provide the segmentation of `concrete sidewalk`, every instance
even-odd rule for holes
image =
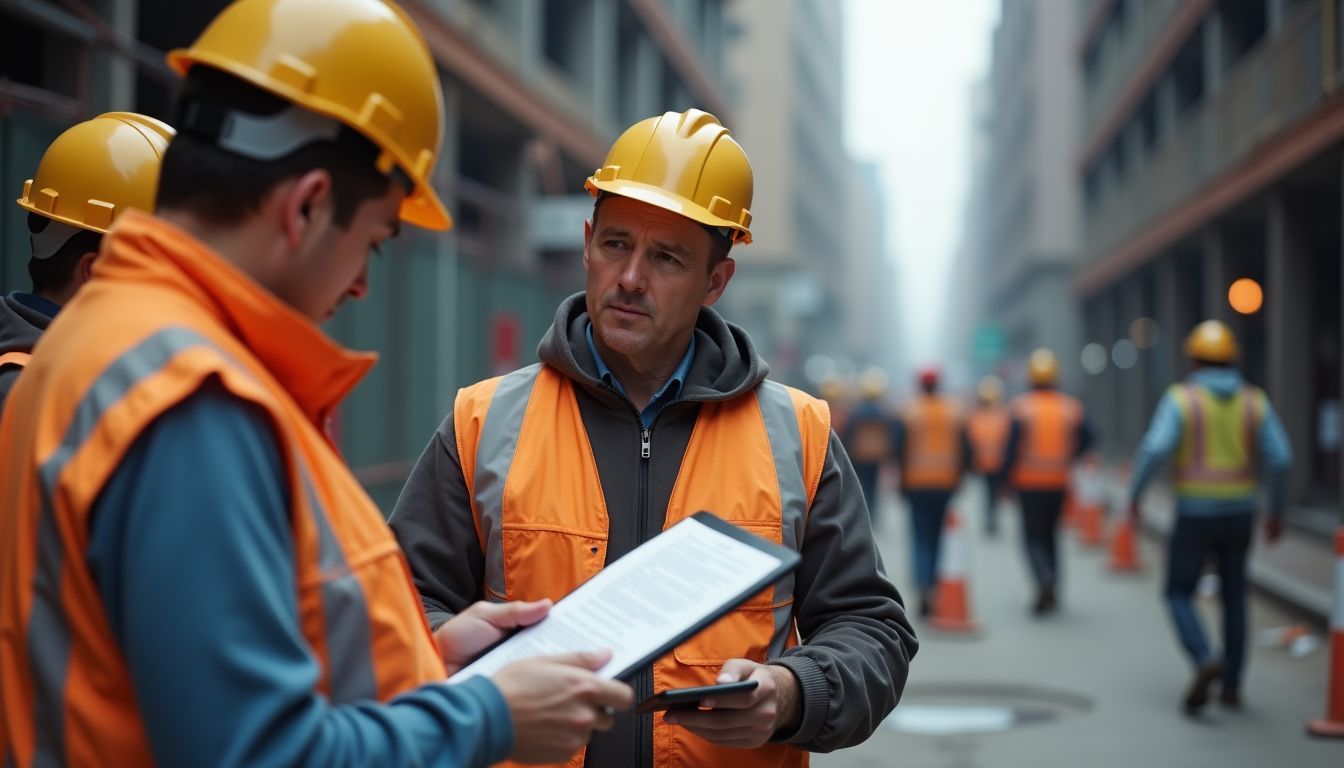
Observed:
[[[1328,658],[1322,648],[1297,659],[1282,648],[1257,646],[1257,631],[1302,621],[1277,603],[1253,596],[1243,711],[1227,711],[1214,703],[1196,720],[1182,716],[1180,702],[1191,671],[1176,641],[1160,593],[1163,553],[1153,541],[1142,542],[1143,572],[1121,576],[1107,572],[1104,552],[1081,548],[1070,531],[1062,539],[1062,611],[1043,621],[1028,616],[1031,594],[1016,512],[1006,507],[998,539],[984,537],[978,487],[957,498],[972,538],[971,605],[984,630],[977,636],[942,635],[917,621],[921,644],[902,703],[870,739],[859,747],[812,759],[818,768],[869,768],[905,766],[964,768],[1040,768],[1044,766],[1156,766],[1176,768],[1248,768],[1269,765],[1315,768],[1344,766],[1344,742],[1315,741],[1304,735],[1304,722],[1324,712]],[[890,497],[882,503],[878,539],[888,571],[906,596],[912,594],[907,537],[908,516]],[[933,734],[909,732],[910,723],[944,720],[953,703],[975,723],[970,729]],[[1000,729],[992,720],[997,707],[1016,700],[1027,715]],[[1199,602],[1212,636],[1219,637],[1214,599]]]

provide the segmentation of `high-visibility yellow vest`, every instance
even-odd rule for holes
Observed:
[[[1170,387],[1168,394],[1173,398],[1181,412],[1182,432],[1175,462],[1175,487],[1179,496],[1190,498],[1230,499],[1254,495],[1257,475],[1258,434],[1267,406],[1266,395],[1257,387],[1246,385],[1232,397],[1220,398],[1204,387],[1192,384],[1181,384]]]

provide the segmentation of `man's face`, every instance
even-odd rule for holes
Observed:
[[[629,198],[611,195],[602,202],[593,222],[586,223],[584,256],[587,307],[596,337],[606,349],[646,369],[675,363],[685,353],[701,307],[715,303],[731,278],[735,264],[729,258],[708,269],[713,242],[709,233],[699,224],[681,215]]]
[[[314,218],[312,235],[304,238],[293,262],[296,268],[295,278],[291,283],[289,303],[315,322],[321,323],[331,318],[346,298],[361,299],[368,293],[368,264],[371,252],[399,232],[399,210],[406,193],[399,185],[392,184],[382,197],[367,200],[359,205],[348,226],[343,229],[333,221],[329,205],[315,206],[310,215]]]

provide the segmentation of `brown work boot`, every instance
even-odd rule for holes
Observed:
[[[1223,707],[1232,710],[1239,710],[1243,707],[1239,691],[1233,690],[1225,689],[1221,692],[1220,701]]]
[[[1184,709],[1187,715],[1194,715],[1208,702],[1209,694],[1209,689],[1213,682],[1221,677],[1222,673],[1221,663],[1213,662],[1201,666],[1196,672],[1186,692],[1184,703]]]

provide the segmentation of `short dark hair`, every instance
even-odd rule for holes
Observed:
[[[261,116],[273,115],[291,106],[289,102],[222,71],[197,64],[189,72],[174,107],[173,124],[180,128],[163,157],[156,202],[156,209],[185,210],[217,226],[237,224],[256,211],[265,197],[281,182],[321,168],[333,178],[334,220],[339,227],[347,227],[361,203],[385,195],[392,180],[374,167],[380,152],[376,144],[344,124],[335,139],[313,141],[275,161],[258,161],[220,148],[183,119],[188,110],[235,111]]]
[[[32,282],[32,292],[39,294],[60,294],[71,287],[76,277],[75,271],[84,253],[98,252],[102,239],[101,233],[81,229],[78,233],[69,238],[53,256],[44,259],[30,258],[27,265],[27,270]],[[40,234],[52,223],[51,219],[31,211],[26,219],[30,234]]]
[[[710,236],[711,243],[709,260],[707,266],[707,271],[712,272],[717,265],[726,259],[732,244],[732,240],[717,229],[708,225],[700,224]],[[595,199],[592,217],[594,233],[596,232],[600,207],[602,203],[607,197],[607,193],[600,193]]]

